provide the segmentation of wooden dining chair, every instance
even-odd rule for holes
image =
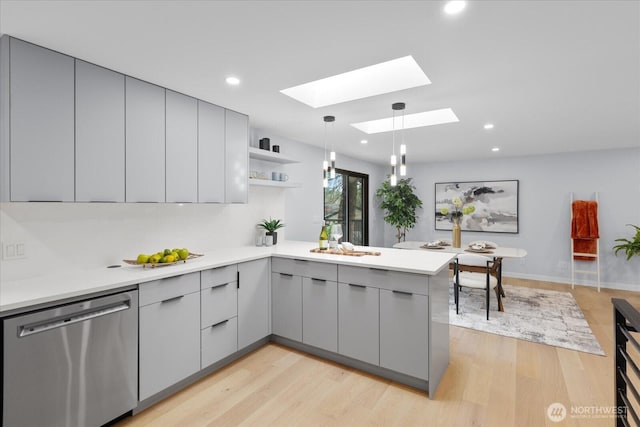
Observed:
[[[492,289],[495,291],[498,303],[498,310],[503,311],[501,295],[501,289],[500,276],[496,273],[500,267],[500,259],[493,259],[485,256],[465,253],[457,255],[454,265],[454,298],[456,306],[456,314],[459,314],[459,307],[460,287],[465,287],[475,289],[484,289],[486,293],[486,314],[487,320],[489,320],[490,300],[490,292]]]

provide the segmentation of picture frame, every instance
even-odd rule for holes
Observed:
[[[451,230],[453,225],[452,217],[456,215],[456,208],[453,201],[456,196],[464,203],[458,210],[465,211],[465,215],[459,214],[461,219],[460,223],[462,231],[471,231],[497,233],[510,233],[515,234],[519,233],[519,201],[519,180],[503,180],[501,181],[464,181],[435,183],[434,199],[435,213],[435,230]]]

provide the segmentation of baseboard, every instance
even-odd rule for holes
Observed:
[[[507,284],[509,278],[523,279],[550,282],[571,286],[570,278],[553,276],[540,275],[516,273],[505,271],[502,273]],[[636,291],[640,290],[640,286],[637,284],[615,283],[601,281],[600,286],[602,288],[619,290],[630,291]],[[576,285],[597,288],[597,282],[590,280],[580,280],[575,283]]]

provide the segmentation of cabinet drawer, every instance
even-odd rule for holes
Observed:
[[[237,317],[233,317],[203,329],[201,332],[201,369],[202,369],[236,352],[237,350]]]
[[[272,260],[272,272],[291,274],[306,277],[333,281],[337,281],[337,264],[325,263],[297,259],[281,258],[273,257]]]
[[[339,281],[343,283],[349,283],[376,287],[382,289],[401,291],[424,295],[428,295],[428,290],[429,276],[424,275],[372,268],[358,267],[338,265],[338,273]]]
[[[179,276],[157,280],[141,284],[139,287],[140,306],[144,306],[150,304],[163,301],[200,291],[200,276],[199,272],[195,272]]]
[[[230,282],[235,282],[237,279],[237,264],[233,264],[228,266],[201,271],[201,289],[204,290],[213,286],[215,286],[229,283]]]
[[[201,327],[204,328],[228,319],[237,315],[237,282],[235,281],[224,284],[212,286],[201,290]]]

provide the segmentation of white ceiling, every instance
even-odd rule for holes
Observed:
[[[266,130],[261,136],[278,135],[311,144],[323,145],[324,115],[336,115],[334,130],[330,135],[338,152],[385,164],[391,151],[391,134],[366,135],[349,124],[391,116],[391,103],[406,102],[406,114],[451,106],[461,122],[405,131],[409,162],[427,162],[640,146],[640,1],[470,1],[464,13],[451,17],[442,12],[444,1],[22,1],[0,0],[0,31],[250,115],[252,126]],[[281,89],[411,54],[433,83],[426,86],[315,109],[279,93]],[[224,81],[231,73],[243,80],[239,87],[228,87]],[[496,124],[492,131],[482,129],[487,121]],[[493,145],[502,148],[499,153],[490,152]],[[365,137],[370,143],[364,147],[359,141]]]

